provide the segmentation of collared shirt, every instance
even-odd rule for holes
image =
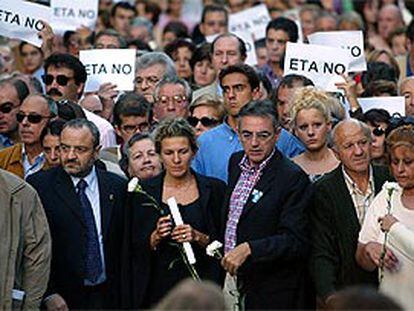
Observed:
[[[217,178],[227,183],[228,175],[228,163],[232,154],[243,149],[241,142],[239,140],[238,135],[225,121],[222,124],[202,134],[198,139],[199,149],[192,163],[192,168],[200,174]],[[285,130],[283,128],[277,141],[276,146],[281,153],[290,158],[295,156],[303,152],[304,148],[300,141],[296,137]]]
[[[85,285],[96,285],[106,281],[105,265],[103,243],[103,239],[101,222],[100,199],[98,180],[94,166],[91,171],[87,176],[83,178],[86,182],[88,186],[85,188],[85,193],[91,204],[95,221],[99,243],[102,262],[103,272],[96,283],[97,284],[91,284],[89,281],[85,280]],[[75,189],[77,189],[77,185],[81,178],[71,176],[71,179],[74,185]]]
[[[3,148],[9,147],[14,145],[14,142],[7,136],[3,134],[0,134],[0,149]]]
[[[360,224],[362,225],[368,208],[372,202],[375,196],[374,182],[372,168],[370,165],[369,172],[369,180],[367,189],[365,193],[357,187],[358,186],[346,172],[342,165],[342,169],[345,180],[346,185],[352,198],[358,219]]]
[[[235,247],[237,240],[236,231],[237,233],[237,226],[244,207],[254,187],[257,183],[264,169],[276,150],[274,149],[270,155],[259,165],[251,165],[249,160],[246,155],[242,159],[239,164],[241,170],[241,174],[231,196],[229,204],[229,211],[225,233],[225,245],[224,249],[226,254]]]
[[[22,161],[24,172],[24,177],[25,179],[30,175],[35,173],[41,170],[46,162],[46,160],[43,152],[36,156],[33,164],[30,163],[28,159],[27,155],[25,151],[25,146],[26,145],[22,144]]]
[[[283,77],[278,76],[275,74],[274,73],[271,66],[268,63],[259,68],[262,72],[262,73],[268,77],[270,82],[271,82],[273,88],[277,88],[282,78]]]

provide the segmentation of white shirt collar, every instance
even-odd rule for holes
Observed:
[[[92,188],[95,184],[97,181],[97,177],[96,173],[95,166],[93,166],[91,172],[86,176],[82,178],[76,177],[74,176],[70,176],[75,188],[77,187],[78,182],[82,179],[84,179],[87,183],[89,189],[93,189]]]

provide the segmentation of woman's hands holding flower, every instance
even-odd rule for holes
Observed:
[[[388,232],[395,223],[398,222],[398,218],[397,220],[393,215],[389,214],[382,217],[381,216],[378,220],[380,224],[382,232]]]

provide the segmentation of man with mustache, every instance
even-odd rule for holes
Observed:
[[[20,107],[16,117],[18,124],[18,131],[21,143],[16,144],[0,151],[0,167],[22,178],[24,178],[40,170],[44,167],[46,161],[43,152],[43,148],[41,142],[41,134],[43,130],[47,125],[50,119],[54,118],[57,114],[57,108],[56,104],[52,99],[45,96],[37,94],[38,95],[30,95],[25,99]]]
[[[42,78],[46,88],[46,93],[56,101],[66,99],[78,103],[83,93],[87,75],[84,65],[75,57],[69,54],[55,53],[46,59],[44,64],[45,74]],[[92,121],[99,129],[101,139],[100,144],[104,147],[116,146],[115,132],[111,124],[106,120],[97,115],[82,108],[88,120]]]
[[[355,258],[359,232],[367,210],[374,197],[381,189],[384,182],[390,178],[387,168],[370,166],[371,154],[370,150],[371,134],[370,129],[363,123],[354,119],[348,119],[338,123],[332,132],[333,144],[333,150],[338,159],[342,162],[335,170],[321,178],[316,184],[313,205],[311,212],[312,241],[311,268],[318,298],[324,303],[328,303],[335,298],[335,292],[343,287],[361,284],[377,285],[377,273],[365,271],[357,265]]]
[[[43,205],[50,226],[52,241],[52,257],[50,278],[44,301],[48,310],[89,309],[99,309],[118,308],[116,292],[119,273],[119,256],[122,244],[121,236],[123,225],[123,215],[127,186],[126,180],[112,173],[98,169],[95,165],[101,147],[99,143],[99,131],[93,123],[84,119],[74,119],[65,124],[60,136],[60,154],[61,166],[32,175],[28,180],[38,192]]]

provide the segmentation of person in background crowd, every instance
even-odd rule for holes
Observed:
[[[20,141],[20,138],[18,132],[18,123],[16,117],[22,102],[29,94],[29,90],[24,82],[18,80],[8,79],[0,80],[0,149],[11,146]]]
[[[184,39],[189,38],[188,30],[185,24],[179,21],[172,21],[167,24],[164,29],[162,35],[162,39],[161,46],[164,47],[175,40],[180,39]]]
[[[60,119],[55,119],[57,120],[50,121],[47,125],[43,130],[41,136],[41,143],[46,162],[49,168],[55,167],[60,165],[60,135],[64,125],[66,122]]]
[[[261,39],[256,41],[255,42],[255,49],[257,60],[257,67],[260,68],[261,68],[267,64],[268,60],[268,52],[266,46],[266,41],[265,39]]]
[[[191,41],[184,39],[178,39],[168,44],[164,47],[164,51],[174,62],[176,71],[179,78],[184,79],[188,81],[193,74],[191,69],[190,62],[191,59],[194,54],[195,49],[195,45]]]
[[[249,1],[239,0],[226,0],[226,2],[230,10],[231,15],[232,14],[237,13],[244,10],[249,8]]]
[[[100,32],[95,36],[94,47],[97,49],[115,49],[126,48],[126,42],[124,38],[116,31],[111,29],[107,29]]]
[[[404,96],[405,100],[405,112],[406,116],[414,116],[414,77],[405,77],[401,82],[399,88],[399,92],[400,96]]]
[[[221,34],[227,33],[228,23],[228,12],[223,6],[213,5],[206,5],[203,9],[202,15],[201,17],[201,21],[199,25],[199,30],[200,34],[197,38],[193,32],[193,39],[196,44],[198,44],[206,41],[206,37]]]
[[[291,130],[290,124],[291,122],[290,110],[293,103],[294,94],[298,88],[303,87],[309,86],[313,86],[313,82],[307,78],[303,76],[294,74],[290,74],[283,77],[273,95],[273,101],[277,109],[277,113],[279,120],[282,127],[289,131]]]
[[[41,142],[41,133],[47,125],[50,120],[57,116],[57,106],[54,100],[43,95],[29,95],[23,102],[19,109],[19,111],[16,115],[16,119],[19,124],[18,130],[21,143],[16,144],[0,151],[0,168],[4,169],[22,178],[24,178],[43,169],[47,166]]]
[[[127,173],[128,178],[136,177],[140,180],[145,180],[158,175],[162,171],[162,166],[160,158],[155,149],[155,144],[153,138],[147,133],[135,133],[129,139],[124,146],[124,152],[127,156],[128,160]]]
[[[387,42],[392,31],[398,28],[404,27],[404,21],[400,9],[394,4],[388,4],[383,6],[382,6],[378,13],[378,33],[380,37],[384,42],[387,47]]]
[[[224,242],[224,256],[221,263],[227,273],[224,289],[225,295],[235,291],[244,298],[245,309],[301,309],[307,307],[304,300],[305,280],[309,247],[308,241],[307,210],[311,196],[310,183],[305,173],[297,166],[283,156],[275,147],[281,129],[276,116],[275,108],[269,99],[264,101],[251,101],[240,109],[238,120],[238,130],[244,150],[234,153],[230,158],[228,168],[229,180],[224,204],[225,208],[224,218],[225,226],[222,238]],[[229,276],[238,276],[234,280]]]
[[[191,170],[190,166],[192,158],[197,151],[197,145],[194,132],[189,124],[183,118],[165,119],[159,124],[155,132],[155,141],[156,151],[160,156],[165,169],[163,173],[150,179],[141,182],[142,189],[153,198],[150,205],[142,206],[148,199],[144,194],[136,192],[131,193],[131,204],[128,228],[128,248],[131,253],[136,255],[126,254],[130,264],[123,267],[131,270],[128,274],[131,278],[132,308],[147,308],[157,302],[175,285],[181,280],[191,276],[183,260],[178,260],[171,267],[171,262],[180,257],[180,251],[175,244],[191,243],[197,261],[194,266],[201,278],[211,280],[218,283],[220,279],[219,264],[217,260],[206,255],[205,247],[219,236],[220,225],[221,207],[225,189],[225,184],[219,180],[202,176]],[[174,225],[167,202],[172,196],[176,199],[184,224],[180,225]]]
[[[312,234],[311,271],[315,285],[317,296],[321,304],[329,304],[331,300],[335,299],[335,292],[345,287],[355,285],[377,285],[377,272],[368,273],[358,266],[355,257],[359,232],[369,206],[377,193],[381,190],[382,185],[390,178],[387,168],[370,165],[370,152],[371,132],[367,125],[355,119],[349,119],[340,122],[334,127],[332,134],[333,150],[342,164],[333,171],[327,174],[315,183],[315,189],[311,213],[310,211]]]
[[[0,169],[0,227],[2,231],[0,247],[0,276],[0,309],[5,310],[19,309],[24,310],[32,310],[39,309],[48,282],[50,271],[51,247],[51,241],[48,223],[40,200],[35,190],[25,182],[13,174]]]
[[[333,170],[339,165],[339,161],[335,156],[333,151],[328,147],[328,136],[332,126],[330,113],[327,108],[329,99],[327,94],[312,87],[305,87],[297,90],[291,109],[291,114],[292,124],[294,132],[304,145],[307,151],[291,159],[307,173],[311,181],[315,181],[325,174]]]
[[[22,58],[23,65],[24,69],[24,73],[29,74],[34,76],[40,80],[40,78],[43,72],[43,53],[41,49],[29,43],[25,42],[21,42],[19,46],[19,52]]]
[[[203,95],[198,98],[190,104],[189,109],[189,113],[190,115],[187,120],[194,130],[197,138],[204,132],[217,126],[223,122],[224,117],[226,113],[222,99],[208,95]]]
[[[338,30],[343,31],[354,31],[363,30],[364,28],[364,23],[361,17],[357,12],[351,11],[343,14],[339,17],[338,24]]]
[[[10,74],[14,72],[16,68],[16,61],[15,56],[11,48],[11,47],[6,44],[0,44],[0,56],[3,60],[3,73],[8,73]]]
[[[143,55],[137,59],[135,71],[135,92],[144,96],[151,104],[154,103],[154,93],[155,87],[160,80],[164,78],[172,78],[177,76],[176,70],[173,62],[166,54],[158,52],[154,52]]]
[[[184,80],[177,77],[171,78],[164,78],[156,85],[154,93],[155,101],[153,107],[153,116],[155,122],[159,122],[168,117],[173,118],[179,117],[186,118],[188,114],[188,106],[192,98],[192,91],[188,83]]]
[[[50,278],[44,301],[47,310],[92,309],[98,309],[119,308],[117,291],[120,280],[120,260],[126,203],[127,182],[123,179],[114,174],[99,169],[94,166],[99,152],[99,132],[96,126],[90,121],[83,119],[75,119],[66,123],[60,135],[60,159],[62,165],[30,176],[28,181],[39,193],[50,227],[52,239],[52,258]]]
[[[45,74],[43,77],[43,81],[46,87],[46,93],[55,100],[67,99],[76,103],[77,103],[82,96],[87,76],[86,70],[83,64],[73,55],[56,53],[46,59],[44,64]],[[114,129],[108,121],[82,108],[87,119],[93,122],[98,128],[100,132],[101,145],[104,147],[108,147],[116,145]]]
[[[192,78],[192,84],[193,82],[192,89],[195,90],[207,86],[213,83],[216,78],[216,71],[212,63],[210,51],[211,51],[211,43],[203,43],[195,49],[192,57],[190,60],[190,66],[193,73]]]
[[[368,54],[366,58],[368,63],[375,62],[382,62],[387,64],[393,67],[396,73],[397,79],[398,80],[400,76],[400,69],[398,63],[390,51],[380,49],[382,50],[374,50],[370,53]]]
[[[79,105],[83,108],[97,115],[102,117],[103,110],[103,106],[101,101],[98,95],[93,94],[89,94],[85,96],[79,101]]]
[[[337,17],[331,13],[325,11],[321,11],[316,20],[316,27],[317,31],[336,31],[338,22]]]
[[[392,31],[389,36],[388,42],[391,48],[394,57],[399,57],[399,56],[403,57],[406,55],[407,51],[407,44],[406,29],[404,28],[399,28]]]
[[[304,38],[305,42],[308,42],[308,36],[313,33],[316,32],[317,28],[317,19],[321,12],[320,8],[316,5],[308,4],[302,6],[299,12],[300,22],[300,23],[302,27],[302,31]]]
[[[139,17],[134,18],[130,26],[128,37],[130,41],[139,39],[140,40],[147,44],[149,44],[153,39],[153,26],[151,22],[147,19],[144,17],[139,16]]]
[[[283,17],[270,21],[266,28],[266,46],[268,53],[268,62],[265,66],[261,68],[266,75],[268,76],[274,87],[277,87],[283,75],[283,61],[285,56],[286,42],[297,42],[298,38],[298,27],[295,22]]]
[[[81,45],[81,38],[78,32],[72,31],[66,31],[63,36],[63,43],[68,53],[76,57],[79,57],[79,52]]]
[[[126,38],[128,35],[131,23],[136,14],[135,8],[128,2],[121,1],[112,6],[111,13],[110,22],[112,27],[116,31],[121,35]]]

